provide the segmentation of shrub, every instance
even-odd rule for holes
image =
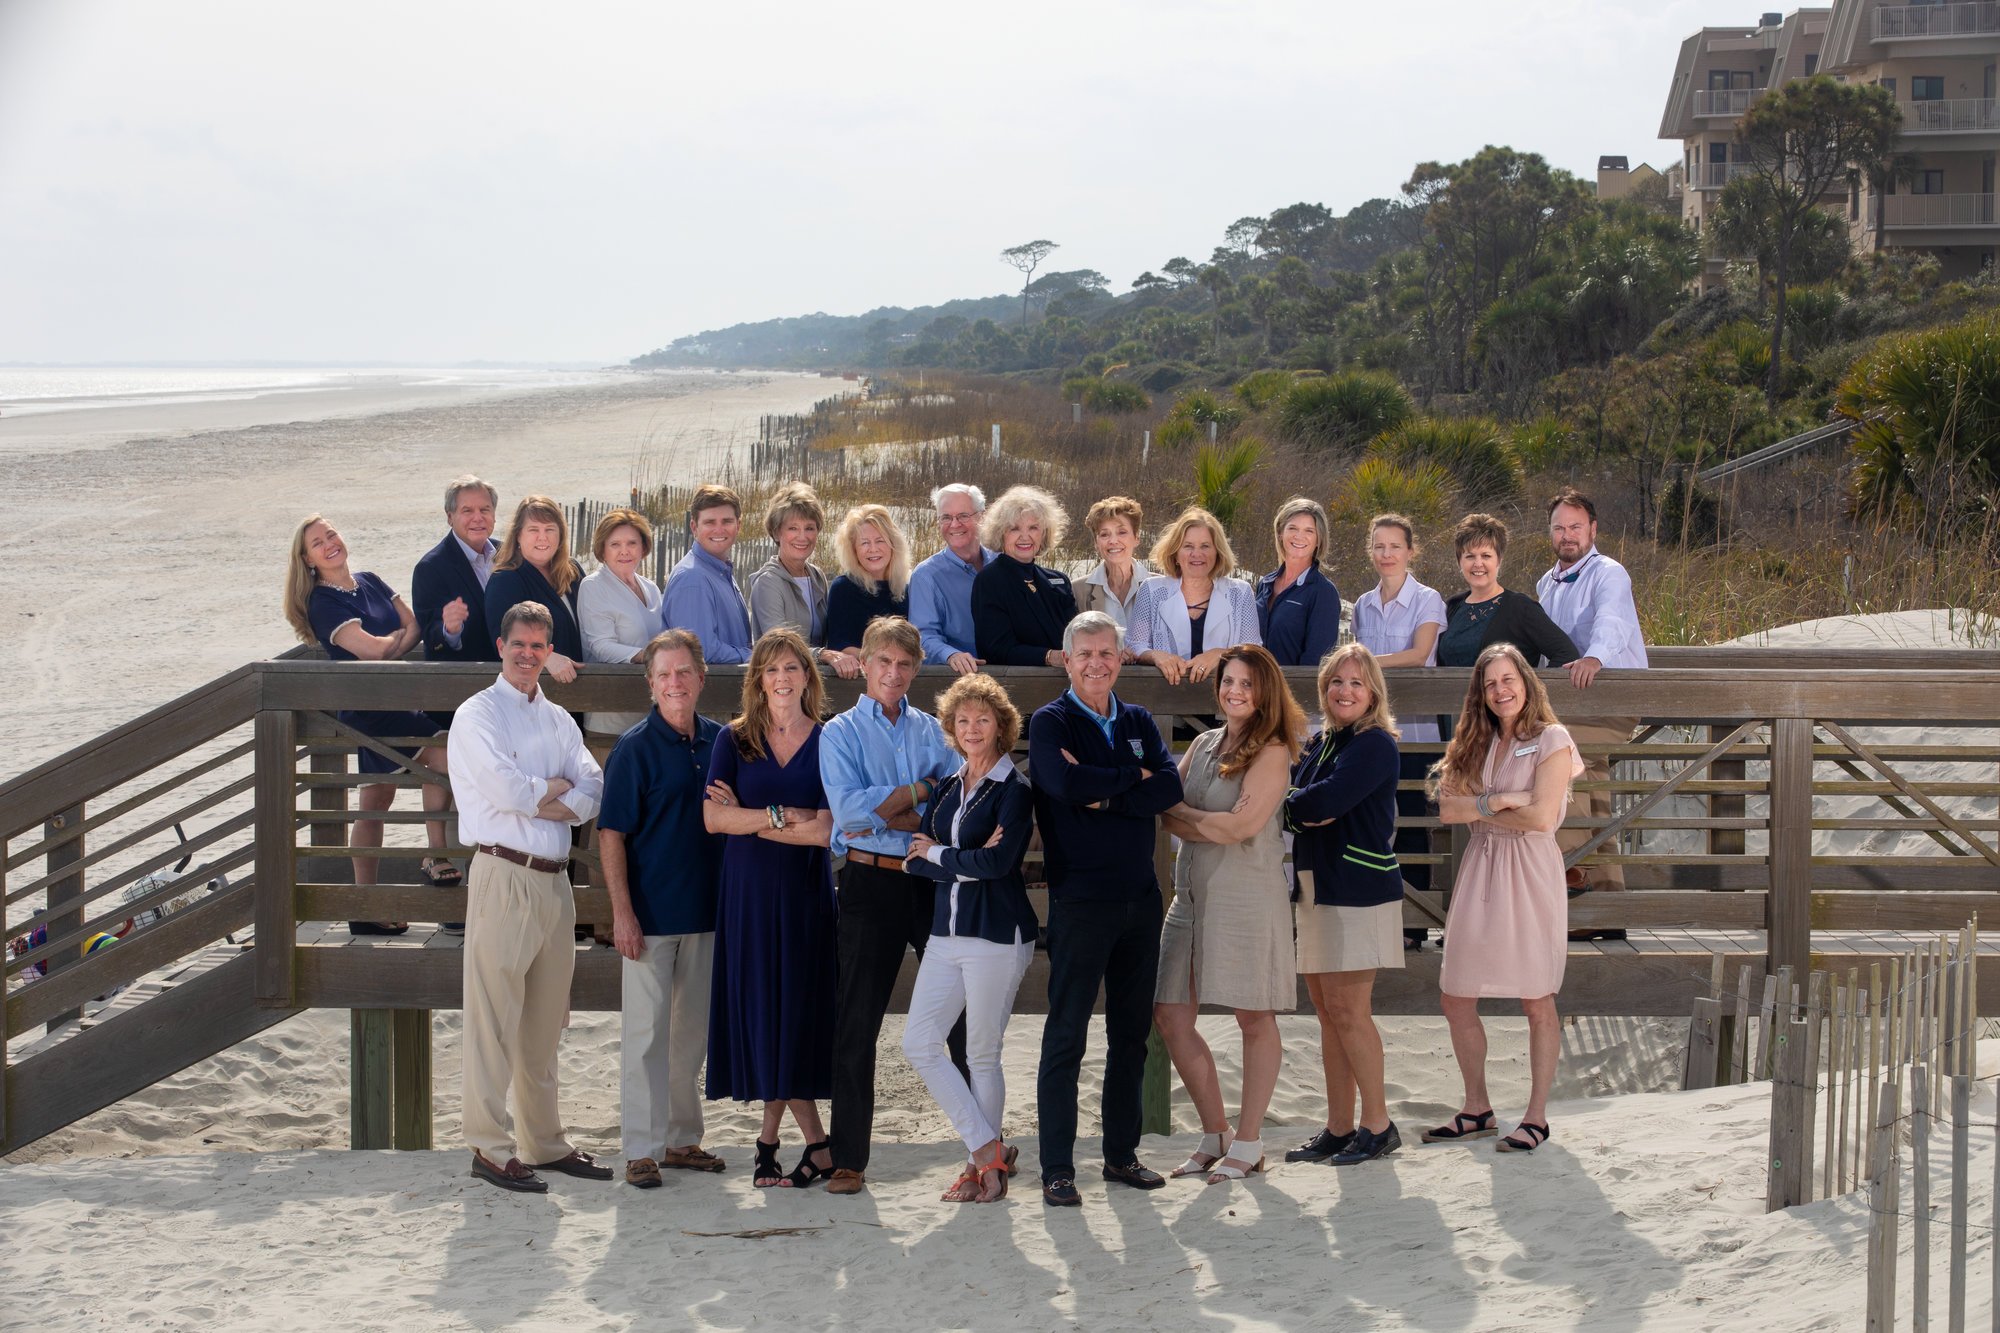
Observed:
[[[1356,372],[1300,381],[1287,390],[1278,407],[1278,423],[1285,433],[1303,443],[1321,447],[1354,447],[1402,424],[1415,416],[1415,405],[1406,391],[1390,376],[1372,372]]]
[[[1551,416],[1544,416],[1532,421],[1515,426],[1510,435],[1515,453],[1525,467],[1540,472],[1559,471],[1570,467],[1579,461],[1583,443],[1577,431],[1561,420]]]
[[[1235,385],[1232,392],[1252,411],[1261,411],[1278,401],[1298,379],[1291,371],[1271,369],[1253,372]]]
[[[1340,524],[1363,525],[1377,513],[1398,512],[1410,518],[1421,528],[1442,522],[1454,508],[1452,480],[1437,463],[1423,462],[1405,466],[1379,456],[1363,459],[1340,484],[1330,507],[1330,518]]]
[[[1885,339],[1854,365],[1836,393],[1839,413],[1860,422],[1851,448],[1858,459],[1851,496],[1855,511],[1883,519],[1899,513],[1953,526],[1983,513],[1989,517],[2000,509],[2000,314],[1986,314],[1934,329]]]
[[[1206,438],[1206,428],[1187,418],[1169,417],[1156,428],[1153,436],[1155,443],[1164,448],[1177,449]]]
[[[1170,410],[1169,419],[1185,419],[1205,427],[1211,423],[1215,424],[1220,432],[1227,433],[1241,423],[1245,414],[1242,408],[1205,389],[1196,389],[1181,395]]]
[[[1749,321],[1739,320],[1722,326],[1706,340],[1701,361],[1711,374],[1725,382],[1744,385],[1760,385],[1767,379],[1770,362],[1770,333]]]
[[[1081,403],[1088,411],[1123,414],[1147,410],[1152,401],[1138,385],[1117,381],[1110,381],[1094,375],[1067,378],[1061,387],[1065,400]]]
[[[1523,484],[1523,469],[1510,441],[1499,424],[1485,417],[1416,419],[1386,433],[1371,446],[1370,454],[1407,467],[1428,463],[1436,464],[1453,480],[1469,504],[1491,504],[1514,499]]]
[[[1228,444],[1203,444],[1195,457],[1196,490],[1192,502],[1210,511],[1227,530],[1237,523],[1248,497],[1239,490],[1240,483],[1254,470],[1264,451],[1264,443],[1250,435]]]
[[[1794,355],[1804,356],[1828,344],[1848,332],[1847,300],[1832,283],[1795,288],[1788,293],[1786,323]]]
[[[1714,544],[1721,536],[1721,517],[1719,503],[1711,492],[1695,483],[1691,469],[1675,468],[1660,499],[1656,531],[1662,543],[1686,546],[1704,546]]]
[[[1187,381],[1200,373],[1197,368],[1183,362],[1169,361],[1159,361],[1146,366],[1136,372],[1133,377],[1141,387],[1150,393],[1164,393]],[[1128,345],[1121,343],[1114,353]]]

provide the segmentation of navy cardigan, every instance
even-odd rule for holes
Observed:
[[[1050,898],[1120,902],[1137,901],[1159,891],[1153,860],[1157,816],[1181,801],[1183,794],[1177,767],[1150,714],[1143,707],[1118,702],[1110,741],[1092,713],[1067,693],[1033,713],[1029,727],[1030,770],[1037,824],[1041,827]],[[1062,757],[1065,749],[1079,761],[1073,765]],[[1152,770],[1151,778],[1141,777],[1141,768]]]
[[[506,612],[521,601],[538,601],[550,611],[554,624],[552,648],[580,665],[585,660],[575,603],[577,585],[573,585],[567,595],[557,595],[553,587],[538,569],[524,561],[513,568],[496,570],[490,575],[485,592],[485,607],[488,624],[497,639]]]
[[[942,865],[915,856],[905,863],[909,872],[941,881],[936,894],[931,934],[978,938],[1007,945],[1035,941],[1039,924],[1028,899],[1021,867],[1033,828],[1032,796],[1027,783],[1017,770],[999,782],[980,782],[958,832],[960,846],[952,846],[952,826],[965,792],[958,773],[946,777],[920,820],[920,831],[940,845]],[[952,928],[951,891],[957,889],[956,930]],[[992,847],[985,846],[997,828],[1003,830],[1001,840]],[[959,875],[971,876],[971,882],[957,882]]]
[[[1255,594],[1262,642],[1281,666],[1314,666],[1338,644],[1342,600],[1336,587],[1321,569],[1309,566],[1301,578],[1274,599],[1272,593],[1283,567],[1258,579]]]
[[[988,561],[974,578],[971,599],[975,638],[975,655],[983,661],[998,665],[1045,666],[1048,651],[1061,649],[1064,630],[1078,612],[1069,578],[1064,573],[1002,554]]]
[[[1294,832],[1293,867],[1312,873],[1315,904],[1366,908],[1400,900],[1404,885],[1394,853],[1396,786],[1400,771],[1400,752],[1394,737],[1378,727],[1360,731],[1344,728],[1312,737],[1293,772],[1293,787],[1285,802],[1286,826]],[[1304,827],[1332,819],[1321,827]]]

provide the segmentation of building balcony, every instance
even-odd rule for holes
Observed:
[[[1752,164],[1745,162],[1718,163],[1711,162],[1696,164],[1693,179],[1693,188],[1700,190],[1723,190],[1730,181],[1753,171]]]
[[[1883,6],[1875,10],[1874,40],[1881,42],[1943,39],[2000,35],[2000,0],[1977,0],[1971,3]]]
[[[1738,89],[1696,89],[1692,91],[1694,117],[1736,117],[1742,115],[1750,105],[1769,90],[1765,87]]]
[[[1906,106],[1904,132],[1911,135],[1980,134],[2000,134],[2000,98],[1961,98],[1911,102]]]
[[[1968,229],[2000,227],[1995,210],[1996,195],[1988,194],[1899,194],[1880,199],[1883,229],[1932,228]]]

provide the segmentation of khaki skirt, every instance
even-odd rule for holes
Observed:
[[[1295,910],[1297,972],[1304,974],[1404,968],[1403,912],[1401,899],[1376,906],[1351,907],[1318,905],[1313,899],[1312,872],[1300,869],[1297,873],[1300,895]]]

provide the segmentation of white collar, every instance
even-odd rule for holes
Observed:
[[[542,701],[544,696],[540,686],[538,674],[534,693],[525,695],[507,679],[503,673],[496,677],[495,688],[501,690],[502,696],[510,699],[516,706],[524,708],[531,707]]]
[[[1009,755],[1002,755],[984,777],[980,781],[982,785],[991,782],[1004,782],[1017,771]],[[961,788],[963,787],[966,767],[963,763],[958,773]]]
[[[1563,569],[1559,561],[1550,568],[1546,576],[1558,579],[1567,579],[1570,574],[1580,574],[1582,570],[1602,553],[1594,545],[1567,570]]]

